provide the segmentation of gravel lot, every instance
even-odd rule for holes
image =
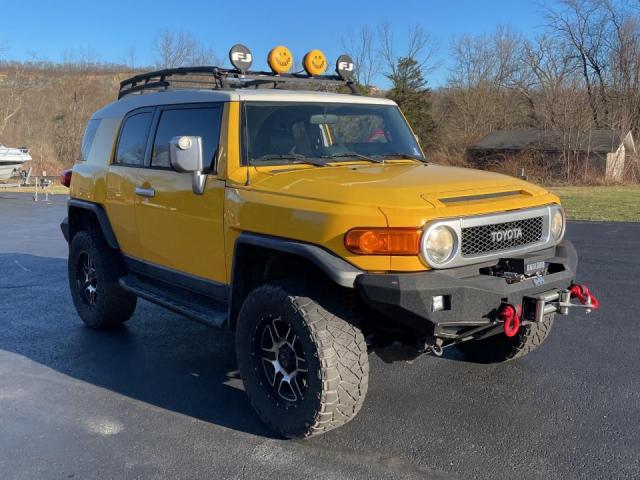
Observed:
[[[32,202],[29,194],[0,193],[0,477],[9,479],[60,478],[309,478],[330,479],[355,478],[640,478],[640,281],[640,223],[571,223],[568,231],[582,258],[579,276],[601,298],[602,311],[589,317],[579,313],[559,318],[546,345],[522,360],[499,366],[474,365],[452,351],[442,358],[424,356],[411,363],[387,364],[372,355],[369,397],[358,417],[344,428],[308,441],[286,441],[273,436],[252,411],[237,377],[229,333],[214,331],[142,300],[132,320],[126,326],[110,332],[96,332],[83,327],[72,306],[66,279],[66,245],[57,226],[65,212],[65,197],[55,196],[50,204]]]

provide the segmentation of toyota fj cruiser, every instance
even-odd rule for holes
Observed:
[[[251,51],[238,45],[229,53],[234,69],[210,67],[171,69],[140,75],[122,82],[119,99],[96,112],[88,123],[82,145],[82,160],[62,176],[70,188],[68,214],[61,226],[69,245],[68,274],[73,301],[82,321],[92,328],[112,327],[131,319],[139,296],[209,325],[234,330],[238,367],[251,403],[264,422],[285,437],[308,437],[344,425],[360,411],[368,388],[368,352],[435,353],[454,345],[472,361],[499,362],[521,357],[540,346],[551,331],[555,314],[567,314],[570,307],[597,308],[599,304],[586,287],[574,284],[578,257],[571,243],[565,240],[565,214],[556,196],[523,180],[488,172],[429,164],[404,117],[393,101],[347,93],[352,84],[353,64],[348,56],[339,57],[335,75],[321,75],[327,64],[322,52],[312,51],[303,60],[307,73],[286,74],[292,62],[290,51],[280,46],[269,53],[270,72],[250,72]],[[317,85],[340,93],[298,90]],[[570,303],[575,296],[583,305]]]

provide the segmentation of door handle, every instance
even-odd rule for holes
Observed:
[[[146,188],[138,186],[136,186],[135,189],[135,194],[140,196],[147,197],[151,198],[155,196],[155,190],[152,188]]]

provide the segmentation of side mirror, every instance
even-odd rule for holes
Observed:
[[[203,194],[206,181],[206,174],[203,174],[203,158],[202,139],[198,136],[177,136],[172,138],[169,144],[169,158],[171,166],[177,171],[183,173],[192,173],[192,188],[193,192],[199,195]]]

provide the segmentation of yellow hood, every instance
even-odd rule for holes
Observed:
[[[367,165],[347,165],[320,167],[281,169],[260,168],[258,173],[251,182],[251,189],[301,198],[353,205],[376,206],[382,209],[426,209],[448,207],[448,210],[464,203],[467,211],[471,205],[492,204],[499,202],[521,200],[527,203],[535,197],[547,195],[545,190],[522,180],[491,172],[462,168],[411,163],[388,163]]]
[[[365,271],[418,271],[426,269],[419,259],[413,256],[393,257],[354,254],[344,248],[344,234],[353,227],[421,227],[435,218],[469,216],[537,206],[557,202],[558,198],[542,189],[519,179],[489,172],[460,168],[402,162],[389,162],[385,164],[359,164],[319,167],[303,165],[252,169],[249,184],[232,182],[237,186],[228,190],[229,209],[228,220],[231,228],[241,230],[250,224],[253,231],[269,235],[281,235],[286,231],[288,237],[324,246]]]

